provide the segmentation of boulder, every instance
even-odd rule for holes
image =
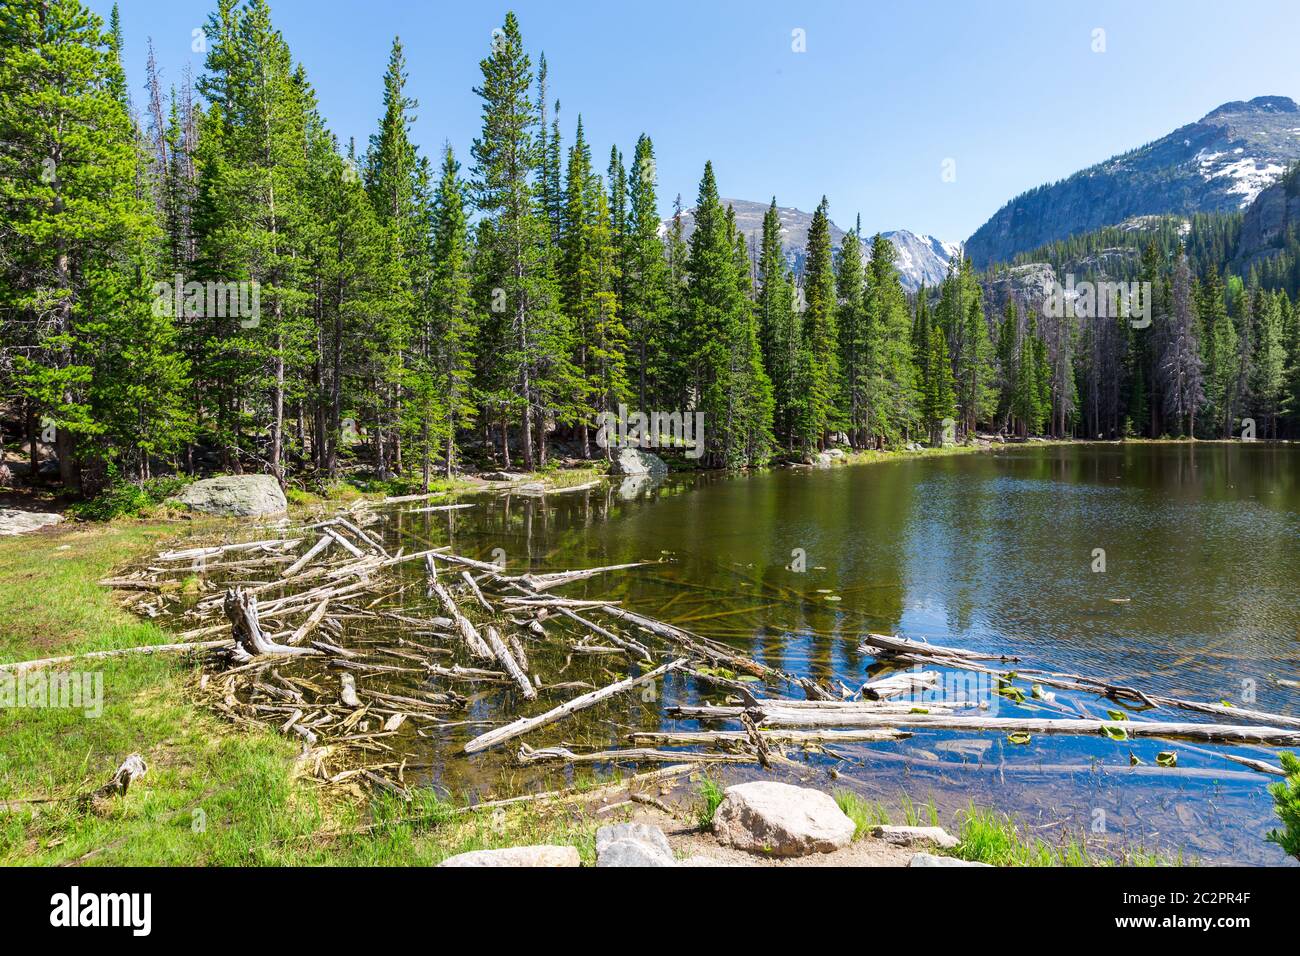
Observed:
[[[912,867],[986,867],[992,865],[979,862],[963,860],[951,857],[933,855],[928,853],[921,852],[913,855],[907,866]]]
[[[249,517],[281,515],[287,511],[287,501],[276,479],[269,475],[231,475],[200,480],[190,485],[175,500],[194,510],[214,515]]]
[[[517,482],[526,480],[529,476],[527,474],[504,471],[493,471],[485,473],[481,476],[485,481],[502,482]]]
[[[874,836],[894,845],[907,847],[925,844],[931,844],[942,849],[952,849],[961,842],[941,827],[931,826],[876,826],[872,832]]]
[[[677,865],[666,836],[660,828],[652,825],[637,823],[624,823],[599,827],[596,838],[597,867],[668,867]]]
[[[653,477],[661,477],[667,474],[668,468],[664,461],[656,455],[639,448],[625,447],[613,450],[610,472],[613,475],[649,475]]]
[[[57,524],[62,521],[62,515],[53,513],[28,511],[17,509],[0,509],[0,536],[11,536],[29,532],[48,526]]]
[[[444,867],[580,867],[580,857],[576,848],[569,846],[547,845],[532,845],[504,849],[472,851],[449,857],[437,865]]]
[[[769,781],[757,781],[729,787],[714,816],[714,830],[720,842],[742,849],[779,857],[802,856],[817,852],[831,852],[850,844],[856,827],[830,796],[818,790]]]

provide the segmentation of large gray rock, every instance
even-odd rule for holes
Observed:
[[[0,509],[0,536],[18,535],[62,522],[62,516],[54,513],[27,511],[16,509]]]
[[[637,823],[624,823],[599,827],[596,838],[597,867],[671,867],[677,865],[669,843],[662,829],[652,825]]]
[[[855,825],[830,796],[818,790],[769,781],[758,781],[729,787],[714,816],[713,826],[720,842],[742,849],[780,857],[808,855],[817,852],[831,852],[848,845],[855,831]]]
[[[653,477],[664,477],[668,472],[667,466],[661,458],[640,448],[626,447],[613,450],[613,456],[610,468],[610,475],[649,475]]]
[[[668,844],[668,839],[659,828],[648,823],[615,823],[595,831],[595,866],[677,866],[676,861]]]
[[[532,845],[504,849],[471,851],[447,858],[437,865],[442,867],[580,867],[580,857],[576,848],[570,846],[548,845]]]
[[[992,865],[980,862],[963,860],[952,857],[934,855],[922,852],[914,854],[909,863],[908,867],[987,867]]]
[[[952,849],[961,842],[941,827],[933,826],[878,826],[873,829],[873,836],[894,845],[908,847],[925,844],[931,844],[942,849]]]
[[[188,486],[176,500],[194,510],[221,516],[264,516],[283,515],[287,510],[287,501],[275,478],[268,475],[230,475],[200,480]]]

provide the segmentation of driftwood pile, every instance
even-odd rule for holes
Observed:
[[[1022,744],[1033,734],[1103,735],[1116,740],[1144,737],[1266,747],[1300,747],[1300,717],[1165,697],[1103,679],[1007,666],[1018,660],[878,634],[866,636],[860,651],[893,671],[854,688],[785,673],[709,638],[605,600],[578,600],[558,593],[568,584],[639,567],[633,563],[546,573],[507,574],[503,568],[440,548],[390,554],[373,526],[385,516],[364,508],[293,530],[287,537],[163,552],[145,570],[103,582],[128,593],[141,613],[158,614],[195,575],[211,593],[189,594],[181,642],[139,652],[196,648],[213,655],[201,682],[214,707],[234,722],[273,726],[305,743],[304,763],[315,778],[404,794],[407,764],[387,738],[411,732],[426,737],[484,724],[466,711],[482,684],[510,688],[506,701],[520,716],[492,723],[459,748],[467,756],[510,744],[519,764],[620,764],[789,763],[791,749],[829,751],[834,744],[889,741],[931,731],[990,731]],[[519,739],[600,703],[661,680],[674,672],[719,702],[666,707],[670,720],[731,723],[727,729],[644,730],[627,734],[627,748],[580,751],[569,745],[535,747]],[[568,656],[605,655],[623,659],[630,676],[602,685],[545,682],[529,659],[543,646]],[[995,698],[1044,712],[1044,716],[1010,717],[989,714],[989,700],[952,698],[936,692],[944,671],[975,672],[995,688]],[[1045,687],[1096,696],[1126,709],[1101,717],[1071,709]],[[344,637],[367,620],[397,628],[399,636],[359,644]],[[396,695],[370,686],[392,673],[421,677],[419,692]],[[1210,714],[1218,723],[1128,718],[1128,714],[1173,710]],[[415,587],[394,578],[393,568],[420,561],[425,579]],[[1281,773],[1275,763],[1222,752],[1224,758],[1263,773]],[[206,576],[221,571],[219,586]]]

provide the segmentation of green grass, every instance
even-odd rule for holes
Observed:
[[[384,801],[327,800],[312,782],[294,779],[296,744],[269,731],[236,730],[194,701],[195,665],[175,656],[124,656],[86,666],[103,674],[104,712],[96,718],[69,709],[1,708],[0,722],[0,864],[207,865],[341,864],[426,865],[461,851],[546,841],[573,844],[590,861],[598,822],[570,807],[511,807],[502,811],[456,814],[430,792],[419,793],[410,807]],[[177,524],[117,521],[0,541],[0,662],[168,642],[167,633],[116,606],[109,591],[95,583],[121,565],[151,552],[177,533]],[[149,765],[147,775],[101,816],[81,807],[76,796],[104,783],[126,755],[138,751]],[[377,820],[385,824],[371,833],[333,836]],[[396,822],[399,813],[422,818],[416,823]]]
[[[1085,867],[1118,865],[1135,866],[1179,865],[1185,863],[1181,856],[1171,859],[1142,848],[1125,849],[1109,855],[1092,848],[1082,839],[1068,837],[1059,844],[1049,844],[1036,837],[1023,835],[1010,817],[995,811],[977,808],[972,805],[962,816],[960,843],[950,854],[965,860],[986,863],[997,866],[1046,866]]]
[[[869,833],[875,826],[889,825],[889,816],[882,804],[870,801],[853,791],[845,789],[838,789],[831,794],[839,807],[855,824],[854,839],[858,839]]]
[[[704,776],[698,785],[698,792],[701,802],[697,815],[697,824],[701,830],[711,829],[715,812],[725,797],[724,789],[718,782],[709,776]]]

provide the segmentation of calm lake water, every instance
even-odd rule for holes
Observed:
[[[1300,679],[1300,448],[1239,444],[1038,446],[819,470],[778,470],[754,476],[674,478],[652,489],[628,483],[541,499],[473,497],[474,509],[431,514],[388,511],[388,542],[415,549],[450,543],[457,553],[487,561],[503,548],[509,571],[567,569],[643,560],[656,564],[567,586],[562,594],[619,599],[625,606],[726,642],[763,663],[856,687],[870,672],[858,640],[872,630],[1019,656],[1023,666],[1101,677],[1164,694],[1295,714],[1300,694],[1275,678]],[[849,786],[888,805],[933,799],[947,823],[970,802],[1006,810],[1047,841],[1078,833],[1112,845],[1131,843],[1217,862],[1286,863],[1286,856],[1263,837],[1274,824],[1266,777],[1221,759],[1222,748],[1183,742],[1041,735],[1015,746],[1002,734],[923,731],[897,742],[835,746],[833,754],[801,757],[812,786]],[[470,725],[401,738],[427,784],[486,797],[563,784],[569,770],[512,767],[517,742],[470,759],[458,754],[464,740],[522,713],[540,712],[580,691],[558,690],[527,706],[509,689],[485,684],[468,707]],[[718,690],[678,674],[665,681],[651,701],[634,692],[521,738],[534,747],[561,743],[577,751],[625,746],[627,732],[640,729],[722,729],[664,717],[666,704],[722,700]],[[600,687],[630,672],[622,656],[569,655],[563,641],[533,641],[528,650],[544,682],[581,681]],[[1104,716],[1113,702],[1059,692],[1055,708],[997,700],[1002,716]],[[389,604],[437,614],[423,596],[423,570],[407,564],[404,589]],[[1178,771],[1155,767],[1161,750],[1177,751]],[[1165,709],[1154,720],[1208,720],[1196,714]],[[1232,748],[1233,753],[1269,758],[1267,748]],[[728,780],[761,772],[727,768]],[[802,552],[806,571],[789,567]]]

